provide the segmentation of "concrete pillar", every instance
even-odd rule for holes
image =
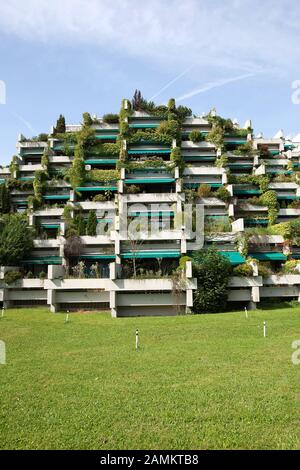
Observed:
[[[256,302],[250,301],[248,304],[248,310],[256,310],[257,306],[256,307]]]

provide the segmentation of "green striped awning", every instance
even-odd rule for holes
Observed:
[[[58,256],[47,256],[49,257],[30,258],[25,259],[21,261],[21,264],[25,264],[50,265],[61,265],[62,263],[62,258]]]
[[[281,252],[261,252],[259,253],[249,253],[249,256],[253,258],[257,259],[260,261],[285,261],[287,260],[287,256],[286,256]]]
[[[126,179],[123,181],[127,184],[141,184],[150,183],[154,184],[165,183],[171,183],[175,182],[175,178],[135,178],[137,179],[131,178],[133,179]]]
[[[142,149],[140,150],[137,149],[133,150],[128,150],[128,154],[130,155],[149,154],[170,154],[171,150],[169,149]]]
[[[113,191],[117,191],[117,186],[87,186],[85,187],[78,187],[77,186],[76,191],[82,192],[99,191],[106,191],[108,190]]]
[[[230,251],[220,251],[219,253],[228,258],[231,264],[234,265],[242,264],[246,262],[245,258],[238,252]]]
[[[123,253],[121,254],[121,258],[126,259],[132,259],[136,258],[139,259],[160,258],[177,258],[181,256],[181,255],[179,250],[160,250],[152,251],[147,251],[129,252]]]

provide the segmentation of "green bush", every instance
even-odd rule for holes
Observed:
[[[43,271],[41,271],[39,275],[39,279],[42,280],[46,279],[47,278],[47,274]]]
[[[97,226],[97,220],[96,211],[92,210],[90,211],[89,212],[88,219],[86,227],[86,235],[91,236],[96,236]]]
[[[293,274],[295,273],[299,274],[297,267],[299,264],[300,263],[296,260],[287,260],[282,266],[282,273],[285,274]]]
[[[189,136],[189,140],[193,142],[194,143],[196,143],[204,140],[204,137],[201,132],[197,130],[194,130],[190,132]]]
[[[203,183],[205,184],[200,184],[197,191],[198,196],[202,198],[207,197],[211,197],[213,194],[211,188],[212,187],[208,184],[207,184]]]
[[[103,115],[103,122],[110,124],[120,123],[119,122],[119,115],[117,114],[110,113]]]
[[[33,248],[34,231],[29,227],[27,217],[23,214],[13,213],[2,216],[1,222],[2,222],[0,230],[0,265],[7,266],[11,266],[18,265],[21,260],[28,256]]]
[[[22,278],[22,275],[20,271],[9,271],[4,274],[4,282],[8,285],[12,284],[13,283]]]
[[[238,276],[248,277],[252,277],[253,275],[253,269],[250,264],[246,263],[245,263],[235,267],[233,270],[233,275]]]
[[[228,287],[229,278],[232,272],[231,264],[227,258],[222,255],[214,248],[211,248],[207,250],[200,250],[193,253],[193,276],[197,278],[197,290],[194,296],[194,305],[193,310],[195,313],[216,312],[220,312],[225,310],[227,301]]]
[[[229,202],[231,198],[232,197],[230,193],[224,186],[220,186],[217,191],[215,196],[224,202]]]

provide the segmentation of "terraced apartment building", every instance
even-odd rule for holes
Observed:
[[[300,135],[294,138],[284,137],[282,130],[274,138],[254,137],[251,120],[241,128],[236,122],[220,118],[214,110],[202,117],[193,116],[190,110],[170,100],[167,106],[156,106],[152,103],[142,103],[138,108],[125,98],[122,103],[120,113],[97,118],[85,113],[83,124],[55,126],[49,133],[30,140],[20,134],[17,144],[18,152],[10,166],[0,169],[0,183],[10,189],[10,211],[27,213],[29,225],[36,228],[33,252],[16,266],[2,266],[0,270],[0,301],[4,307],[46,304],[53,311],[79,309],[110,309],[113,316],[178,314],[192,310],[197,281],[193,276],[191,258],[194,251],[212,246],[229,259],[234,268],[228,287],[228,302],[254,308],[262,300],[271,298],[300,300],[300,274],[297,261],[300,257],[300,249],[293,225],[300,216]],[[6,273],[13,270],[22,271],[22,278],[11,284],[5,282]]]

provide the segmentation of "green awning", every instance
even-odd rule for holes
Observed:
[[[50,265],[61,265],[62,263],[62,258],[58,256],[49,256],[47,257],[31,258],[25,259],[21,261],[21,264],[25,264]]]
[[[170,154],[171,150],[169,149],[143,149],[140,150],[129,150],[128,153],[130,155],[149,154]]]
[[[245,258],[238,252],[224,251],[220,251],[219,253],[228,258],[231,264],[234,265],[238,265],[246,262]]]
[[[105,259],[114,260],[115,258],[115,254],[97,254],[91,255],[87,254],[85,255],[83,254],[79,256],[80,259],[89,260],[100,260]]]
[[[60,228],[60,224],[52,224],[42,223],[41,226],[42,228],[49,229],[56,229]]]
[[[127,184],[143,184],[150,183],[154,184],[165,183],[171,183],[175,182],[175,179],[173,178],[138,178],[134,179],[126,179],[123,181]]]
[[[70,195],[61,195],[57,194],[55,195],[47,195],[43,196],[43,199],[48,200],[68,200],[70,197]]]
[[[129,124],[129,128],[142,128],[140,129],[149,128],[157,128],[159,125],[159,123],[155,124]]]
[[[87,186],[85,187],[78,187],[77,186],[76,191],[82,192],[97,191],[106,191],[108,190],[113,191],[117,191],[117,186]]]
[[[260,261],[285,261],[287,260],[287,256],[286,256],[281,252],[261,252],[259,253],[249,253],[249,257],[255,258],[256,259]]]
[[[117,136],[118,135],[106,134],[108,135],[104,134],[100,134],[102,135],[95,135],[95,138],[101,140],[116,140]]]
[[[85,159],[85,164],[89,164],[91,165],[95,164],[102,165],[102,164],[109,165],[115,165],[118,160],[116,159],[87,159],[86,161]]]
[[[152,251],[148,251],[128,252],[121,254],[122,259],[132,259],[136,258],[139,259],[160,258],[178,258],[181,256],[180,251],[176,250],[164,250]]]

